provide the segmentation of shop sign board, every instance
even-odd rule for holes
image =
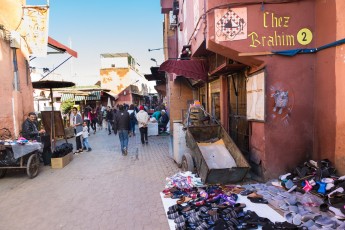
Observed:
[[[243,7],[243,8],[220,9],[215,10],[215,36],[216,42],[224,41],[228,41],[241,40],[247,39],[247,8]]]
[[[309,45],[313,39],[313,34],[311,29],[304,26],[300,26],[296,28],[296,23],[301,23],[294,19],[293,15],[271,11],[264,11],[260,13],[259,22],[259,26],[250,26],[251,21],[247,21],[247,8],[232,8],[215,10],[215,41],[220,42],[225,41],[248,40],[248,47],[252,48],[277,47],[284,48],[282,47],[291,48]],[[255,28],[249,31],[248,28]]]

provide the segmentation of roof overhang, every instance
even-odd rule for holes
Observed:
[[[150,70],[151,70],[151,74],[146,74],[144,75],[147,80],[150,81],[165,81],[165,73],[161,71],[159,71],[159,67],[151,67]]]
[[[77,52],[62,44],[52,38],[48,36],[48,47],[53,49],[57,51],[57,53],[66,53],[66,52],[72,56],[76,58],[78,57],[78,56]],[[53,53],[48,53],[51,54]]]
[[[246,65],[250,67],[250,73],[256,72],[265,67],[265,65],[264,61],[254,58],[246,56],[239,56],[240,51],[239,53],[238,51],[225,46],[217,43],[211,40],[208,40],[206,48],[211,51],[218,54],[231,59],[235,61]]]
[[[211,72],[210,73],[211,76],[214,75],[230,74],[236,72],[243,70],[247,67],[246,65],[242,64],[229,64],[225,63],[219,66],[219,67],[215,69]]]

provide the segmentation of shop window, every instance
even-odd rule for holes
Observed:
[[[247,96],[247,120],[265,121],[265,71],[261,71],[250,76],[248,78],[246,86]]]

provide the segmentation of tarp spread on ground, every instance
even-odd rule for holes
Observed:
[[[297,230],[312,229],[345,229],[345,210],[336,208],[326,203],[323,199],[308,192],[304,193],[291,191],[287,191],[284,187],[279,186],[271,181],[264,184],[260,183],[241,185],[208,185],[196,187],[190,186],[186,188],[183,183],[179,183],[179,177],[183,180],[192,176],[195,180],[197,176],[186,172],[184,177],[179,176],[173,176],[175,184],[168,184],[161,194],[161,198],[169,220],[170,229],[262,229],[266,230],[277,229],[293,229]],[[345,181],[345,177],[334,181],[338,186]],[[327,200],[332,200],[334,196],[330,196]]]
[[[222,169],[236,167],[236,163],[234,159],[226,148],[223,140],[221,139],[216,142],[212,143],[197,143],[200,150],[207,164],[210,169]]]

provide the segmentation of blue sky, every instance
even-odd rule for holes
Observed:
[[[78,58],[71,61],[71,59],[54,72],[71,76],[75,75],[82,76],[99,75],[101,53],[114,53],[127,52],[133,56],[140,65],[140,72],[145,74],[150,72],[150,67],[156,65],[150,58],[155,58],[159,64],[163,62],[163,50],[158,51],[148,52],[148,48],[159,48],[163,47],[162,29],[163,18],[160,7],[160,0],[100,0],[96,1],[86,0],[50,0],[49,31],[49,36],[63,44],[69,46],[71,40],[73,50],[78,51]],[[51,70],[68,57],[68,55],[50,55],[44,60],[37,58],[32,64],[39,68],[47,67]],[[27,5],[45,5],[47,1],[41,0],[27,0]]]

